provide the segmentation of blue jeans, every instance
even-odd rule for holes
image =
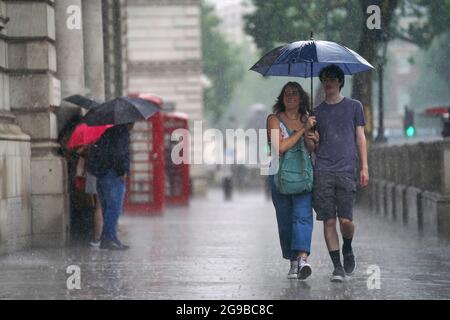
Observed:
[[[97,190],[103,211],[104,223],[101,238],[102,241],[107,240],[118,242],[117,233],[117,225],[119,217],[123,209],[124,198],[125,194],[125,184],[115,171],[111,169],[107,173],[106,175],[97,178]]]
[[[275,208],[279,235],[283,258],[292,260],[296,259],[298,252],[303,251],[309,255],[311,248],[311,244],[313,225],[312,200],[312,192],[295,195],[286,195],[279,193],[274,184],[274,177],[272,174],[269,178],[272,194],[272,200]]]

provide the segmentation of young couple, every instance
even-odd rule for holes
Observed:
[[[271,130],[279,130],[279,141],[270,141],[280,156],[298,144],[305,144],[303,150],[315,155],[313,191],[299,194],[281,194],[274,181],[274,176],[269,176],[272,189],[272,198],[276,213],[279,235],[283,258],[290,260],[291,266],[287,278],[306,279],[311,275],[312,269],[307,259],[311,251],[311,241],[313,226],[313,206],[318,220],[323,221],[325,241],[334,267],[331,278],[332,282],[341,282],[354,272],[356,265],[352,247],[352,241],[355,227],[353,223],[353,208],[356,194],[357,162],[359,158],[359,182],[361,187],[367,186],[369,180],[366,143],[364,132],[365,121],[362,105],[359,101],[344,97],[341,93],[345,80],[343,71],[337,65],[331,65],[322,69],[319,76],[326,95],[325,100],[314,109],[314,116],[309,114],[309,97],[297,82],[289,82],[284,86],[273,108],[273,114],[268,117],[267,126],[269,137]],[[336,228],[338,218],[343,241],[342,251],[343,265],[341,260],[338,234]]]

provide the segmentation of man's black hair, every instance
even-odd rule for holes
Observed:
[[[337,78],[341,84],[339,90],[341,90],[345,83],[345,77],[344,73],[341,68],[336,65],[333,64],[326,67],[322,68],[319,75],[319,78],[321,81],[323,77],[333,78]]]

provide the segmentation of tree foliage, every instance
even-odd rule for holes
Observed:
[[[397,26],[395,37],[415,44],[424,49],[426,49],[430,47],[434,39],[445,33],[450,31],[450,0],[403,0],[399,7],[401,16],[405,17],[406,23]]]
[[[203,4],[201,17],[202,37],[203,72],[211,82],[211,86],[204,91],[204,102],[206,114],[212,118],[215,123],[222,115],[232,96],[232,93],[238,81],[242,78],[245,71],[244,67],[238,58],[238,54],[239,50],[237,46],[227,41],[223,35],[218,30],[218,26],[220,21],[213,11],[211,6]]]
[[[336,41],[350,47],[356,47],[359,31],[357,27],[360,23],[362,18],[359,1],[331,0],[307,1],[289,0],[275,1],[253,0],[256,9],[253,13],[246,16],[246,24],[245,29],[247,33],[253,37],[256,44],[261,50],[266,52],[278,45],[288,43],[302,39],[306,40],[310,38],[310,32],[313,32],[316,39]]]

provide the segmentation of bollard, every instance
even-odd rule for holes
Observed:
[[[422,211],[421,213],[422,206],[421,201],[422,203],[422,190],[415,187],[408,187],[406,190],[407,222],[408,228],[415,231],[422,230]]]
[[[408,221],[407,220],[408,214],[407,216],[406,194],[406,188],[408,188],[404,185],[396,185],[395,188],[395,210],[396,210],[395,214],[397,219],[396,220],[401,223],[405,225],[407,225]]]
[[[395,199],[395,184],[392,182],[388,182],[386,185],[386,198],[385,196],[386,202],[386,215],[390,221],[395,221],[396,219],[396,211],[395,213],[396,208]]]
[[[380,180],[378,183],[377,194],[378,192],[378,214],[383,217],[387,216],[386,215],[386,186],[387,182],[384,180]]]
[[[423,212],[422,222],[423,232],[428,235],[436,236],[438,233],[438,218],[441,208],[442,196],[436,193],[428,191],[424,191],[422,195],[422,214]],[[447,229],[447,234],[449,231]]]
[[[450,138],[445,138],[442,144],[442,160],[441,169],[442,175],[441,192],[443,195],[450,196]]]

